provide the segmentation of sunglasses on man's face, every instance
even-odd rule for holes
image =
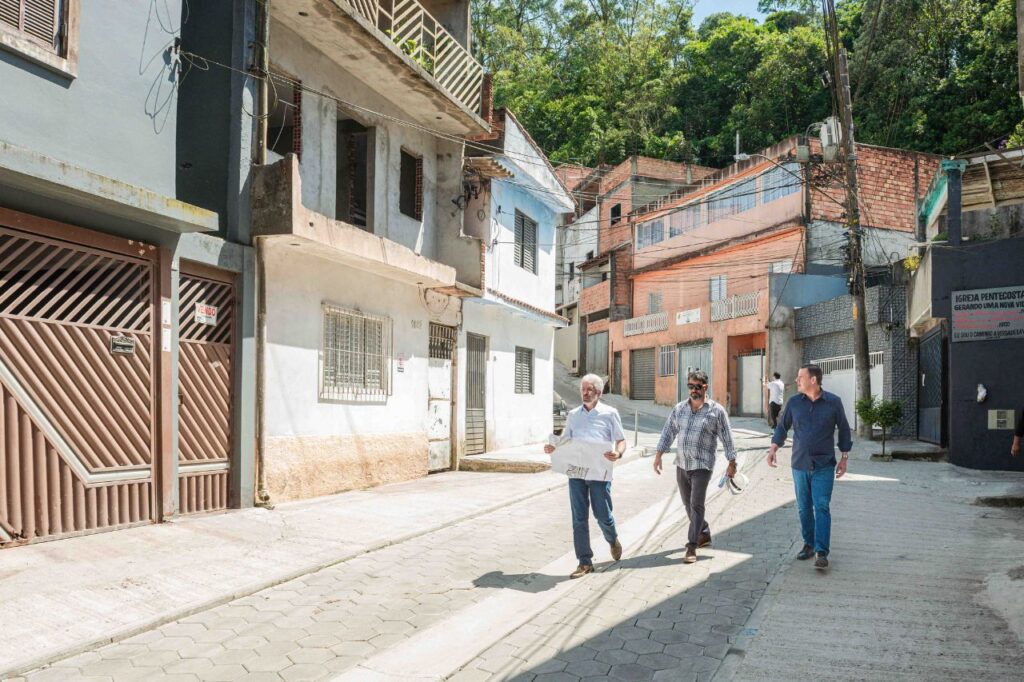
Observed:
[[[686,387],[690,390],[703,390],[706,386],[702,384],[698,384],[688,383]]]

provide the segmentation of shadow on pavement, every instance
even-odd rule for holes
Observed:
[[[537,593],[546,591],[565,581],[569,580],[569,576],[553,576],[539,573],[509,574],[499,571],[491,571],[473,580],[474,587],[511,589],[524,592]]]

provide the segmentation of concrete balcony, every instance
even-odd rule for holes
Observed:
[[[252,182],[252,235],[285,243],[295,249],[353,268],[380,275],[399,282],[456,293],[456,272],[454,268],[418,254],[412,249],[343,221],[333,219],[306,208],[301,202],[301,183],[297,159],[292,154],[275,164],[255,167]]]
[[[757,314],[760,291],[756,291],[747,294],[735,295],[719,301],[711,301],[711,321],[718,321],[737,318]]]
[[[668,329],[669,323],[668,312],[659,312],[629,319],[625,321],[624,330],[624,336],[631,336],[657,332]]]
[[[469,31],[468,2],[438,3],[437,12],[447,15],[438,19],[416,0],[275,0],[271,5],[272,19],[289,29],[403,111],[415,122],[458,135],[476,135],[490,131],[481,115],[485,106],[483,68],[467,50]]]

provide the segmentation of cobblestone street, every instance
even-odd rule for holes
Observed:
[[[26,675],[29,680],[113,679],[118,680],[149,679],[190,680],[255,679],[323,680],[379,653],[389,651],[408,637],[506,589],[536,591],[566,583],[566,575],[544,575],[535,571],[571,551],[571,532],[566,489],[562,488],[452,526],[348,561],[96,650],[77,655]],[[650,538],[643,547],[657,547],[661,555],[624,557],[618,571],[602,572],[571,585],[583,590],[557,603],[554,611],[571,618],[609,579],[628,580],[611,605],[622,609],[622,597],[636,590],[645,597],[654,584],[645,569],[659,567],[660,593],[667,595],[678,589],[670,575],[679,573],[678,557],[665,550],[679,547],[678,522],[668,538]],[[620,526],[653,503],[672,503],[678,515],[673,477],[655,477],[647,458],[620,467],[614,486],[615,513]],[[746,590],[733,620],[741,620],[757,597]],[[596,561],[608,562],[606,543],[595,539]],[[712,572],[704,567],[718,560],[694,566],[694,583]],[[724,656],[725,635],[712,633],[718,650]],[[715,582],[708,590],[736,589],[731,582]],[[517,652],[533,661],[548,650]],[[764,437],[751,433],[746,445],[763,444]],[[609,616],[604,604],[593,614],[595,619]],[[739,500],[764,503],[766,498],[747,496]],[[494,663],[493,649],[484,654]],[[731,542],[725,532],[720,542]],[[509,646],[503,642],[495,650]]]
[[[618,467],[614,488],[615,514],[626,551],[621,562],[611,563],[604,541],[595,536],[596,573],[574,582],[566,577],[574,565],[566,489],[561,487],[343,562],[26,673],[20,680],[400,680],[431,679],[557,682],[590,679],[634,680],[787,679],[800,676],[884,679],[906,669],[918,648],[930,653],[926,663],[916,662],[911,679],[958,678],[972,665],[1006,677],[1024,663],[1014,638],[985,592],[995,573],[1013,575],[1012,559],[995,560],[990,571],[967,560],[996,541],[1003,557],[1019,556],[1020,539],[1013,534],[1019,510],[985,510],[967,505],[981,481],[966,480],[945,465],[871,463],[862,452],[833,500],[835,566],[825,575],[791,558],[799,543],[789,468],[769,469],[760,457],[767,436],[745,429],[738,438],[752,483],[743,495],[717,494],[708,504],[714,542],[693,566],[682,565],[685,526],[672,477],[654,475],[647,457]],[[888,508],[908,550],[881,568],[859,550],[872,541],[872,514]],[[828,637],[838,647],[824,656],[811,655]],[[928,509],[942,513],[943,523],[929,531]],[[890,537],[878,553],[892,557],[898,541]],[[947,538],[960,535],[971,538],[959,552]],[[878,594],[874,574],[885,575],[886,594]],[[956,570],[946,576],[942,559],[946,556]],[[878,632],[889,644],[874,646]],[[896,631],[915,635],[903,641]],[[833,656],[842,666],[831,671]]]

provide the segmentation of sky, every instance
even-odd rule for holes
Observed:
[[[729,12],[761,19],[765,16],[757,11],[758,0],[696,0],[694,4],[694,15],[693,26],[698,26],[708,15],[720,12]]]

